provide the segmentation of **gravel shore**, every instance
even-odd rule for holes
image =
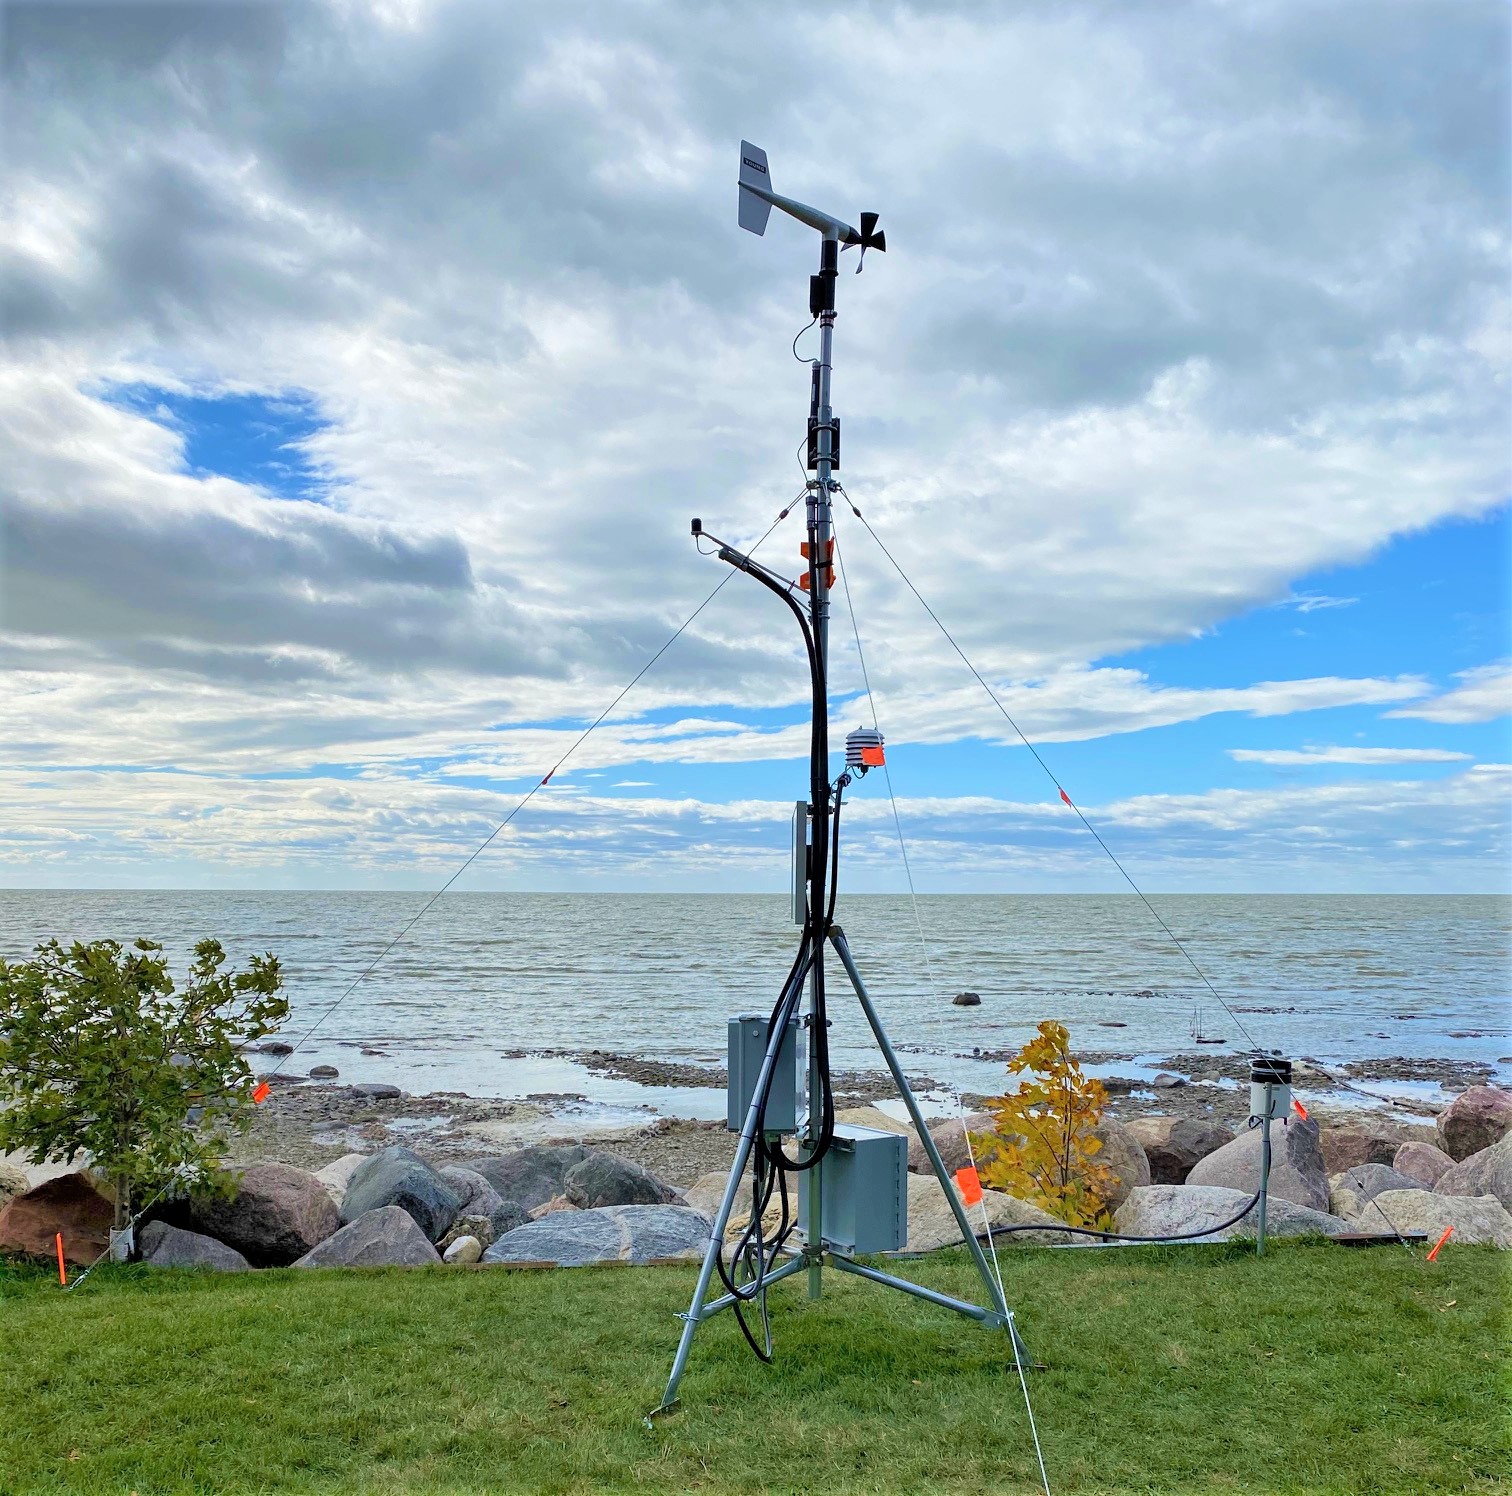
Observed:
[[[607,1123],[602,1109],[582,1095],[534,1095],[521,1098],[478,1098],[459,1093],[372,1095],[375,1088],[281,1076],[272,1093],[232,1151],[233,1164],[278,1160],[314,1170],[349,1152],[373,1152],[397,1142],[412,1146],[437,1163],[457,1162],[538,1142],[587,1141],[645,1166],[675,1186],[686,1186],[706,1172],[729,1167],[735,1143],[722,1122],[660,1116],[649,1110],[627,1126],[622,1111]],[[1372,1083],[1425,1082],[1451,1093],[1485,1081],[1487,1068],[1458,1060],[1400,1058],[1354,1064],[1328,1072],[1306,1061],[1296,1061],[1298,1087],[1317,1099],[1311,1109],[1330,1125],[1349,1126],[1389,1120],[1401,1128],[1428,1127],[1442,1103],[1372,1091]],[[1175,1054],[1158,1062],[1164,1080],[1152,1084],[1148,1076],[1106,1076],[1110,1114],[1121,1119],[1153,1114],[1212,1119],[1236,1126],[1248,1112],[1247,1056],[1232,1054]],[[724,1088],[722,1069],[591,1050],[570,1055],[597,1074],[650,1086]],[[868,1105],[896,1096],[891,1080],[883,1071],[837,1074],[837,1099],[842,1107]],[[909,1076],[921,1096],[949,1090],[926,1073]],[[1127,1054],[1083,1055],[1103,1067],[1133,1060]],[[988,1098],[967,1094],[966,1107],[980,1107]]]

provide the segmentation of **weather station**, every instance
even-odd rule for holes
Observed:
[[[1021,1372],[1028,1359],[1002,1286],[944,1164],[862,976],[845,931],[835,920],[844,792],[886,761],[882,731],[861,727],[847,739],[844,768],[832,779],[828,695],[830,600],[835,581],[834,496],[838,489],[840,422],[831,403],[839,255],[857,247],[859,274],[867,250],[886,251],[876,212],[861,213],[859,226],[774,192],[765,151],[742,140],[738,184],[738,225],[763,236],[773,207],[820,235],[819,269],[809,282],[809,312],[819,329],[819,354],[811,363],[802,573],[795,580],[712,536],[695,517],[691,533],[702,548],[763,586],[788,611],[803,641],[812,695],[808,792],[795,806],[792,841],[793,921],[800,931],[796,953],[769,1014],[742,1014],[730,1018],[727,1125],[740,1136],[661,1403],[650,1417],[673,1411],[699,1325],[729,1309],[760,1359],[773,1358],[767,1292],[782,1280],[804,1274],[810,1299],[820,1298],[826,1267],[923,1299],[1003,1333]],[[864,1255],[903,1250],[907,1233],[907,1139],[895,1133],[837,1123],[829,1053],[828,962],[833,957],[859,1004],[981,1278],[984,1306],[942,1294],[859,1260]],[[749,1220],[731,1243],[725,1236],[744,1185],[750,1200]],[[787,1176],[795,1176],[797,1212],[788,1209]],[[779,1214],[770,1236],[763,1223],[775,1197]]]

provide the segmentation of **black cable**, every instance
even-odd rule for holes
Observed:
[[[1056,1231],[1105,1240],[1144,1244],[1174,1243],[1199,1238],[1230,1227],[1248,1215],[1259,1203],[1262,1191],[1257,1190],[1241,1210],[1229,1219],[1194,1231],[1162,1237],[1129,1235],[1067,1225],[1033,1224],[1017,1224],[991,1227],[988,1231],[974,1233],[978,1239],[983,1239],[1029,1231]]]
[[[793,340],[792,349],[795,360],[804,363],[811,362],[797,353],[797,341],[818,322],[818,317],[814,316],[811,321],[800,329]]]
[[[843,776],[836,784],[831,835],[830,882],[825,921],[826,934],[833,925],[838,888],[838,874],[841,804],[844,787],[849,776]]]

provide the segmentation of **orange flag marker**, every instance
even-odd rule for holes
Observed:
[[[1453,1226],[1449,1226],[1445,1230],[1435,1245],[1427,1255],[1427,1261],[1432,1262],[1437,1258],[1440,1250],[1453,1232]]]
[[[260,1105],[266,1100],[270,1093],[270,1087],[268,1081],[262,1080],[255,1088],[252,1094],[253,1103]]]
[[[970,1167],[963,1167],[955,1172],[954,1179],[963,1201],[968,1207],[981,1201],[983,1193],[977,1169]]]
[[[67,1285],[64,1246],[64,1240],[61,1232],[56,1234],[56,1248],[60,1285],[66,1287]]]
[[[1293,1098],[1292,1103],[1292,1107],[1297,1116],[1302,1120],[1309,1120],[1309,1113],[1305,1106],[1298,1100]]]

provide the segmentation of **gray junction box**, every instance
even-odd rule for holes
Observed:
[[[819,1163],[823,1245],[846,1255],[903,1250],[907,1236],[907,1139],[901,1135],[859,1126],[837,1123],[833,1145]],[[807,1189],[798,1189],[798,1227],[807,1234]]]
[[[727,1128],[738,1134],[743,1128],[767,1050],[770,1019],[767,1015],[743,1014],[729,1018],[728,1026]],[[797,1131],[798,1021],[796,1017],[789,1022],[787,1033],[779,1049],[765,1113],[765,1132],[790,1132]]]

